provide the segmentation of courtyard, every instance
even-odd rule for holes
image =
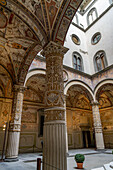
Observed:
[[[77,153],[81,153],[85,155],[84,169],[86,170],[90,170],[94,168],[98,168],[103,166],[103,165],[108,163],[112,161],[113,161],[112,149],[101,151],[97,151],[93,149],[77,149],[75,150],[69,150],[69,154],[67,158],[67,164],[68,170],[73,170],[77,169],[76,167],[76,163],[74,159],[74,155]],[[19,161],[15,162],[1,162],[0,165],[0,170],[36,170],[37,168],[37,158],[41,158],[42,160],[42,153],[26,153],[24,154],[19,154]],[[56,169],[55,167],[54,169]]]

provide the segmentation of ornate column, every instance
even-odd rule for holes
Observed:
[[[96,144],[96,148],[99,149],[104,149],[105,147],[104,146],[104,142],[102,128],[100,116],[99,109],[99,105],[98,107],[99,103],[96,101],[92,103],[93,118],[94,124],[95,134]]]
[[[14,161],[18,160],[18,153],[19,143],[21,123],[22,106],[23,104],[23,95],[25,87],[18,85],[14,85],[13,90],[13,100],[12,109],[11,120],[9,124],[8,142],[7,144],[6,155],[6,160],[9,161]]]
[[[45,108],[45,116],[44,131],[43,142],[44,140],[43,155],[43,170],[55,170],[56,168],[60,170],[67,170],[66,146],[66,125],[65,118],[64,97],[64,93],[63,72],[63,58],[64,54],[68,51],[68,49],[56,43],[52,42],[50,42],[44,49],[42,53],[42,55],[46,57],[46,87],[45,100],[47,108],[46,110]]]

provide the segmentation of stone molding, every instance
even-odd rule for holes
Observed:
[[[13,92],[17,92],[24,93],[24,91],[28,88],[17,84],[14,84],[13,87]]]
[[[46,57],[51,54],[53,55],[54,54],[58,54],[64,56],[64,55],[69,49],[65,47],[64,47],[61,45],[52,41],[51,40],[43,50],[41,53],[41,56],[42,54],[45,58]]]
[[[100,105],[98,101],[92,101],[91,104],[93,106],[98,105],[96,106]]]
[[[65,109],[61,107],[55,107],[53,108],[45,109],[45,122],[54,121],[58,120],[62,120],[65,121]]]
[[[103,127],[95,127],[95,133],[103,133],[102,128]]]

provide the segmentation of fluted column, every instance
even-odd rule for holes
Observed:
[[[46,57],[46,87],[45,100],[47,108],[45,111],[44,135],[43,138],[44,143],[43,152],[43,170],[55,170],[56,168],[60,170],[67,170],[66,146],[66,125],[65,118],[64,97],[64,93],[63,72],[63,57],[65,53],[66,53],[68,49],[57,44],[53,42],[50,42],[44,49],[42,53],[42,55]]]
[[[66,112],[66,96],[65,94],[64,102],[65,114],[66,127],[66,152],[68,156],[68,138],[67,129],[67,125]]]
[[[98,101],[92,103],[93,118],[94,124],[95,133],[96,145],[97,150],[98,149],[104,149],[105,148],[104,145],[103,133],[102,128],[100,116],[99,109],[99,105],[98,107],[99,103],[97,102]]]
[[[11,161],[15,160],[19,160],[16,158],[18,158],[18,154],[19,142],[20,137],[21,121],[22,108],[23,102],[23,94],[25,87],[17,85],[14,85],[13,90],[13,102],[12,107],[11,120],[9,124],[9,128],[8,139],[6,153],[6,160],[13,160]]]

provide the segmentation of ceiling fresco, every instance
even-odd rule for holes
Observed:
[[[37,54],[50,40],[59,43],[63,45],[68,28],[78,8],[83,0],[46,0],[0,0],[0,65],[8,69],[9,74],[11,75],[13,80],[13,84],[24,84],[25,78],[28,70],[33,60]]]
[[[91,110],[91,100],[92,100],[90,95],[85,88],[81,86],[76,86],[74,85],[70,87],[67,93],[66,100],[66,106],[69,107],[78,108],[82,109]],[[113,85],[111,84],[107,84],[103,86],[101,86],[101,87],[98,91],[96,97],[97,101],[99,101],[99,108],[101,109],[111,107],[113,106]]]
[[[91,100],[91,98],[87,91],[84,87],[80,86],[74,86],[74,85],[70,87],[67,93],[66,102],[66,106],[69,107],[78,108],[82,109],[91,110],[91,104],[90,106]]]

